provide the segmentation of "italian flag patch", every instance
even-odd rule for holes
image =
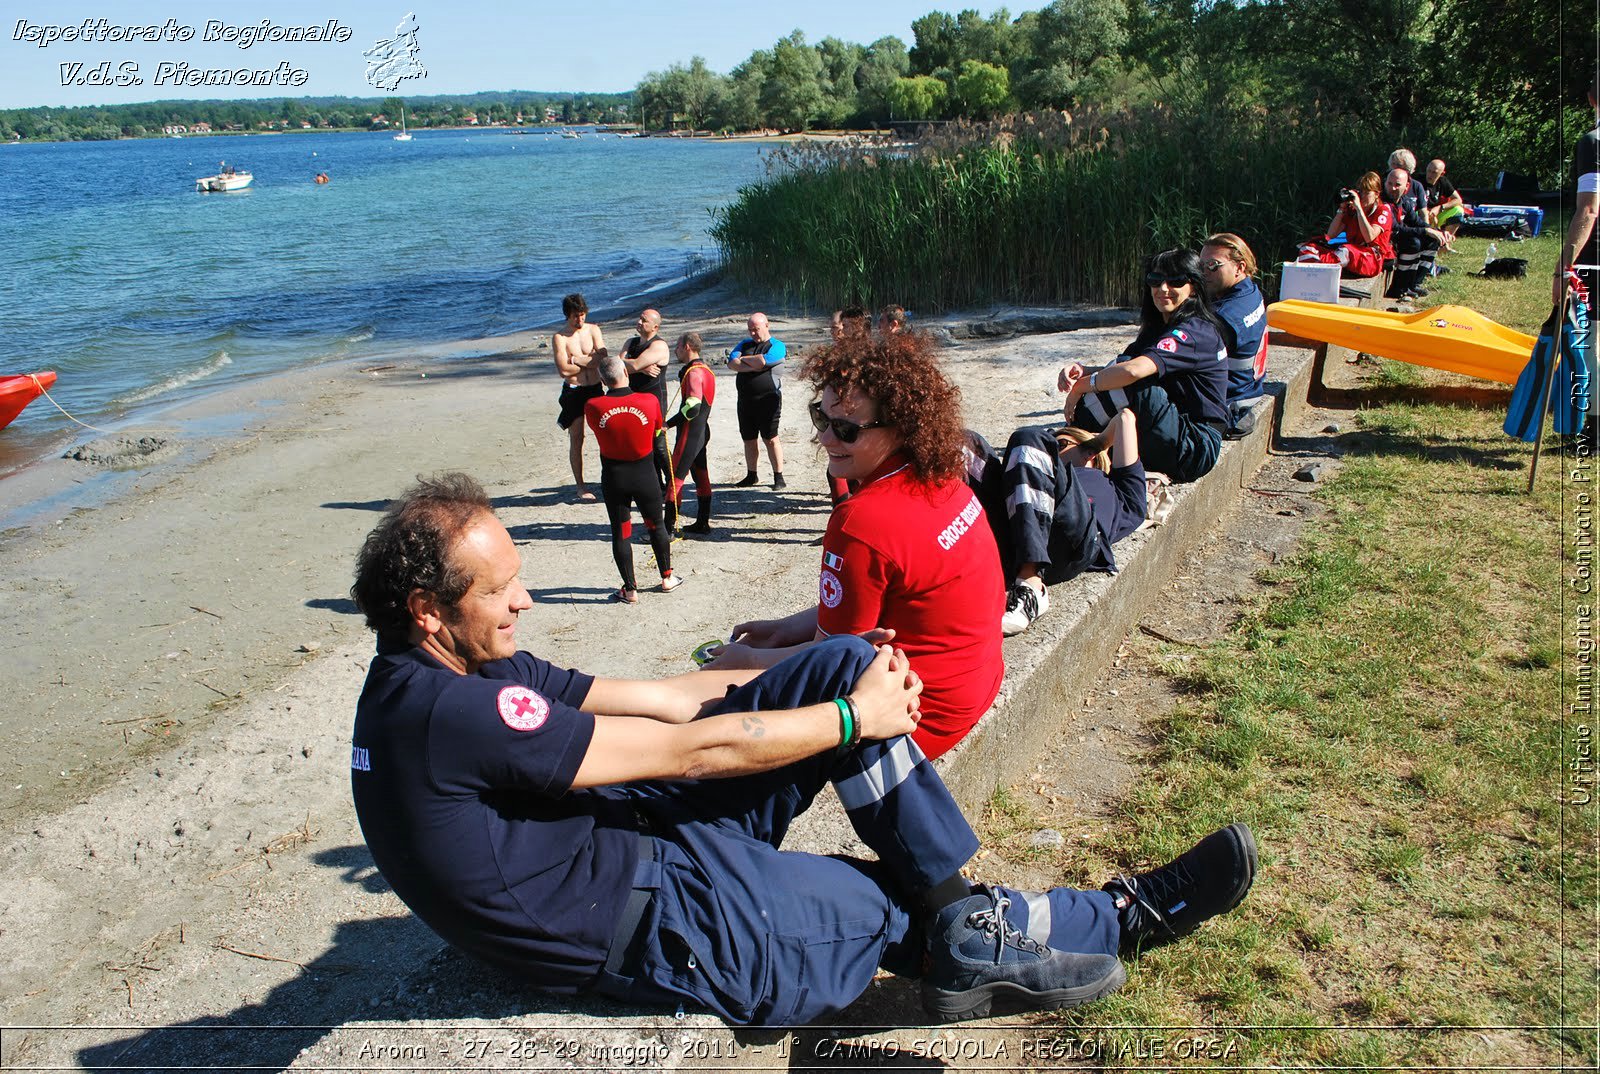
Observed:
[[[835,571],[842,569],[843,565],[843,557],[824,550],[822,556],[824,566]]]

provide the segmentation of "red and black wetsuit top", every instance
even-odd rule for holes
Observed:
[[[714,373],[703,360],[698,358],[681,368],[679,375],[681,399],[698,398],[701,402],[701,409],[708,410],[714,403],[716,388],[716,378]]]
[[[607,390],[605,395],[588,401],[585,405],[585,420],[595,434],[602,459],[621,462],[631,462],[651,456],[657,433],[664,428],[660,407],[653,394],[636,392],[630,388]]]

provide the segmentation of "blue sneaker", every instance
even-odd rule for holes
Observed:
[[[931,930],[931,967],[921,986],[924,1010],[937,1021],[951,1022],[988,1016],[997,998],[1016,1010],[1045,1010],[1076,1006],[1104,996],[1124,984],[1126,971],[1115,955],[1060,952],[1034,940],[1018,930],[1006,914],[1012,900],[987,887],[980,887],[969,897],[946,906],[935,917]]]
[[[1122,929],[1120,946],[1124,954],[1169,942],[1193,931],[1206,919],[1232,910],[1242,901],[1252,884],[1257,865],[1257,848],[1251,830],[1243,823],[1234,823],[1209,835],[1169,864],[1135,876],[1119,876],[1102,886],[1117,901]]]

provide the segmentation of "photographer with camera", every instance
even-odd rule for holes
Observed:
[[[1299,247],[1297,262],[1341,264],[1341,275],[1356,278],[1367,278],[1379,275],[1387,263],[1393,260],[1392,233],[1395,221],[1394,207],[1381,198],[1382,181],[1375,171],[1363,175],[1354,188],[1344,188],[1339,193],[1335,213],[1323,237],[1307,241]]]

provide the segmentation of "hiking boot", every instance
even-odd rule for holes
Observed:
[[[988,1016],[997,998],[1018,1009],[1043,1010],[1076,1006],[1104,996],[1125,982],[1125,970],[1116,955],[1060,952],[1024,935],[1007,916],[1010,899],[982,886],[969,897],[950,904],[938,912],[931,927],[931,967],[921,986],[924,1010],[937,1021],[948,1022]]]
[[[1050,608],[1047,590],[1037,590],[1023,582],[1015,582],[1008,591],[1006,610],[1001,621],[1003,635],[1010,636],[1023,632]]]
[[[782,473],[778,473],[774,475],[773,486],[773,490],[782,490],[786,488],[786,483]]]
[[[1211,834],[1167,865],[1135,876],[1118,876],[1102,887],[1117,900],[1121,925],[1121,947],[1124,953],[1163,944],[1194,931],[1203,921],[1236,908],[1251,886],[1257,865],[1257,848],[1248,825],[1236,822]]]
[[[758,480],[758,476],[755,471],[748,471],[745,477],[735,484],[735,487],[751,487],[757,484]]]

